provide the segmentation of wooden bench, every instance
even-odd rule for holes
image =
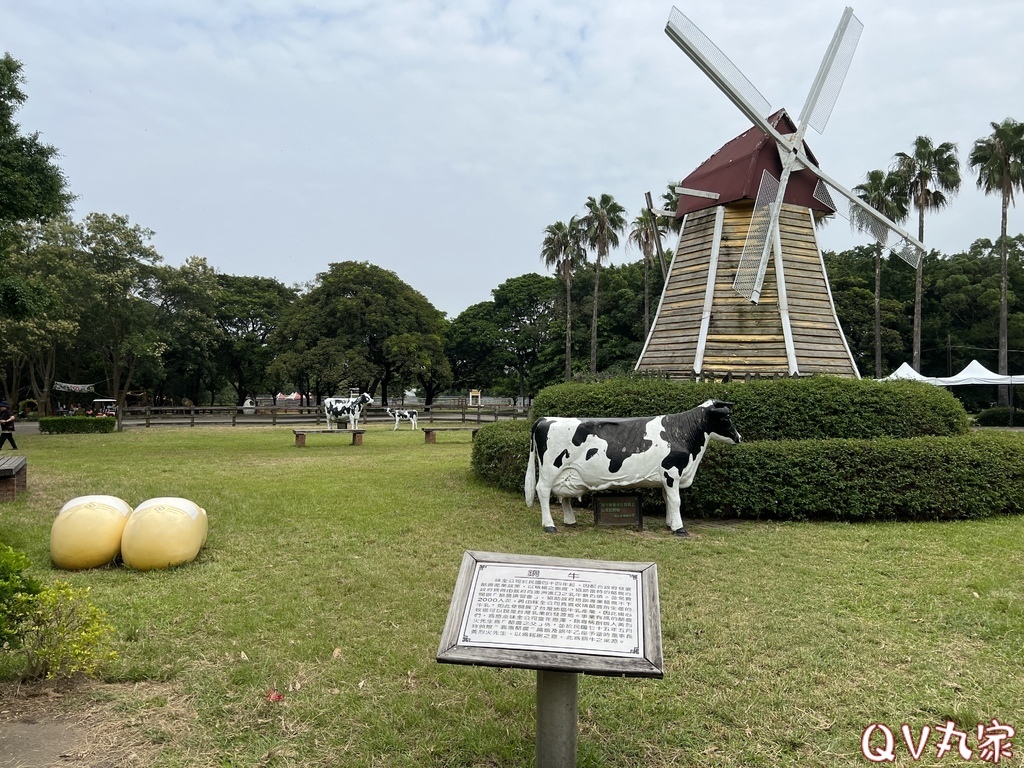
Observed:
[[[352,445],[362,445],[362,437],[366,430],[362,429],[298,429],[292,430],[295,436],[295,447],[305,447],[307,434],[351,434],[352,438]]]
[[[0,502],[14,501],[19,492],[27,490],[27,459],[23,456],[0,458]]]
[[[436,433],[450,431],[472,431],[471,439],[474,439],[480,427],[423,427],[425,443],[430,444],[436,443]]]

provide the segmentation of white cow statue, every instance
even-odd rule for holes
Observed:
[[[340,398],[326,398],[323,403],[328,429],[336,429],[338,421],[344,417],[348,420],[348,429],[357,429],[363,406],[373,404],[373,398],[367,393],[362,393],[356,397]]]
[[[712,439],[734,444],[742,440],[731,422],[728,402],[709,400],[701,405],[683,413],[652,417],[595,419],[541,417],[535,422],[531,434],[531,449],[525,480],[525,495],[528,506],[532,506],[535,494],[539,496],[544,532],[556,532],[550,509],[550,496],[555,495],[561,503],[564,524],[571,527],[577,525],[570,499],[581,498],[584,493],[616,488],[661,487],[666,505],[666,524],[676,535],[687,536],[680,513],[680,490],[691,486],[708,444]]]
[[[410,422],[412,431],[418,429],[417,421],[419,413],[415,410],[395,410],[388,407],[386,412],[395,419],[395,426],[393,431],[397,431],[401,420],[407,420]]]

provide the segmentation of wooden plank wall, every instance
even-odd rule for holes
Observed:
[[[784,267],[789,307],[790,321],[800,375],[822,373],[853,377],[859,376],[845,344],[843,333],[836,318],[821,257],[808,209],[786,205],[780,219]]]
[[[726,206],[709,329],[701,373],[772,376],[789,374],[773,259],[769,262],[759,304],[752,304],[731,289],[743,248],[753,206],[752,200]],[[783,261],[794,344],[800,374],[825,373],[856,377],[856,370],[847,352],[832,307],[808,209],[784,205],[781,226]],[[646,348],[637,368],[641,370],[658,370],[670,376],[685,378],[693,376],[714,232],[715,208],[690,215],[683,231],[659,311]]]

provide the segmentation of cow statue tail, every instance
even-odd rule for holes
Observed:
[[[536,464],[535,460],[536,442],[533,435],[533,431],[531,428],[530,451],[525,480],[525,499],[528,507],[532,507],[535,496],[536,482]]]

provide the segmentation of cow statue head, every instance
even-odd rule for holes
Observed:
[[[708,418],[708,428],[710,439],[731,444],[737,444],[741,442],[741,436],[732,423],[730,409],[734,403],[717,400],[708,400],[702,406],[707,408]]]

